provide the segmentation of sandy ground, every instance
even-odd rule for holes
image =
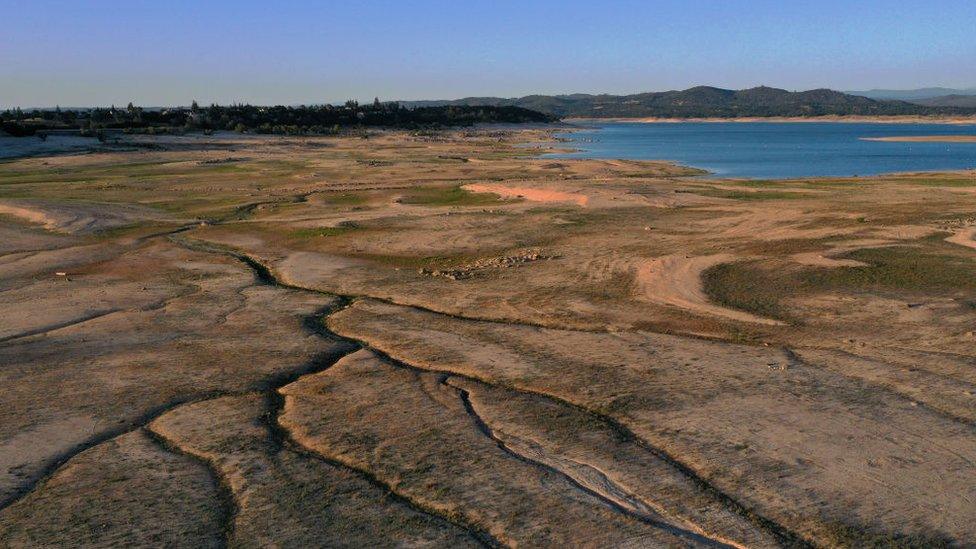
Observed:
[[[145,222],[174,222],[173,218],[157,211],[147,208],[113,204],[60,204],[43,201],[5,200],[0,202],[0,214],[20,219],[33,224],[38,224],[48,231],[67,233],[89,233],[125,227]]]
[[[961,229],[945,239],[948,242],[971,248],[976,249],[976,227],[972,228]]]
[[[936,135],[934,136],[902,136],[880,137],[861,138],[861,140],[870,141],[895,142],[934,142],[957,143],[976,143],[976,135]]]
[[[975,544],[976,340],[976,183],[969,172],[782,181],[716,180],[665,162],[538,159],[539,144],[555,146],[551,128],[480,128],[430,133],[378,132],[356,137],[165,137],[145,146],[68,155],[49,152],[0,163],[0,379],[6,389],[0,413],[0,546],[213,546],[538,547],[931,547]]]
[[[550,190],[514,187],[509,187],[500,185],[480,184],[470,184],[464,186],[465,189],[478,193],[490,193],[498,195],[503,198],[517,198],[535,202],[553,203],[566,202],[585,207],[589,201],[589,197],[581,194]]]

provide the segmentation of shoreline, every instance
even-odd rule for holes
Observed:
[[[929,135],[927,136],[895,136],[873,137],[862,137],[858,139],[865,141],[888,142],[911,142],[922,143],[926,142],[935,143],[976,143],[976,135]]]
[[[813,117],[745,117],[723,118],[718,117],[688,118],[639,117],[632,118],[618,117],[599,118],[595,117],[571,117],[562,119],[563,122],[572,123],[576,122],[591,123],[595,122],[616,123],[819,123],[868,123],[891,124],[930,124],[953,125],[976,125],[976,116],[968,117],[938,117],[916,116],[849,116],[829,115]]]

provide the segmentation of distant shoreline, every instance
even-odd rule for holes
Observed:
[[[976,125],[976,116],[967,117],[963,116],[944,117],[926,116],[847,116],[830,115],[813,117],[746,117],[724,118],[716,117],[694,118],[677,118],[643,117],[632,118],[612,117],[603,118],[589,117],[570,117],[561,119],[566,122],[651,123],[685,123],[689,122],[708,123],[736,122],[765,123],[800,122],[812,123],[821,122],[849,123],[923,124]]]
[[[897,136],[875,137],[862,137],[861,140],[868,141],[893,142],[926,142],[949,143],[976,143],[976,135],[929,135],[927,136]]]

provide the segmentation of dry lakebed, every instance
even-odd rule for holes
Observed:
[[[232,134],[160,139],[151,146],[105,146],[84,154],[44,154],[3,160],[0,170],[0,546],[305,547],[925,547],[976,546],[976,173],[971,171],[789,180],[722,179],[664,161],[539,158],[560,145],[550,129],[479,129],[434,132],[372,131],[365,137],[262,137]]]

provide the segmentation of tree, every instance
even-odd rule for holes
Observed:
[[[129,102],[126,108],[126,110],[130,118],[130,121],[134,122],[141,123],[142,119],[142,108],[134,106],[132,102]]]

